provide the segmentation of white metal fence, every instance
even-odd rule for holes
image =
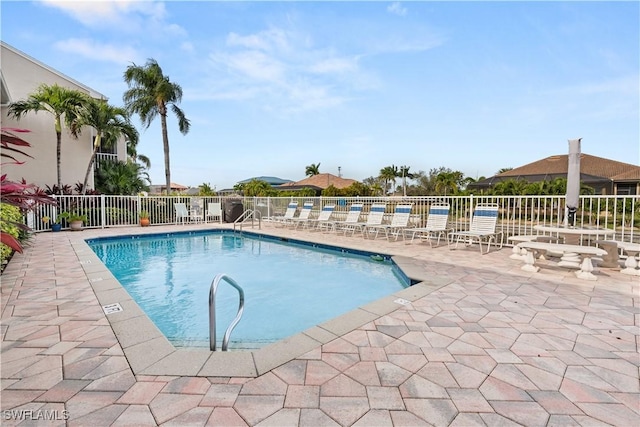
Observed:
[[[88,219],[84,226],[90,228],[102,228],[138,225],[140,210],[149,211],[152,226],[174,224],[176,220],[175,203],[184,203],[189,207],[197,207],[205,212],[209,203],[218,202],[222,203],[225,220],[230,222],[234,219],[231,212],[225,212],[225,207],[234,206],[236,214],[239,204],[242,210],[251,209],[260,211],[263,217],[282,215],[290,201],[297,200],[300,207],[306,201],[314,201],[312,217],[317,216],[324,205],[335,204],[334,219],[345,218],[350,205],[356,202],[364,204],[363,217],[364,221],[372,203],[387,203],[387,219],[391,218],[396,204],[412,203],[411,224],[417,226],[425,225],[430,205],[445,203],[450,205],[449,226],[456,230],[467,230],[474,207],[481,203],[496,203],[500,208],[497,230],[502,232],[504,244],[508,236],[538,233],[532,228],[536,225],[562,225],[565,217],[565,196],[451,196],[447,197],[431,196],[401,197],[248,197],[136,196],[83,196],[75,195],[70,196],[55,196],[59,206],[40,206],[27,216],[27,224],[36,232],[47,231],[60,212],[67,211],[86,215]],[[580,205],[576,217],[576,227],[605,228],[616,231],[616,241],[640,242],[640,196],[581,196]],[[44,217],[50,218],[49,222],[42,221]],[[63,229],[67,226],[63,221]]]

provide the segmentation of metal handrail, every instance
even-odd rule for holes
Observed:
[[[224,273],[220,273],[214,278],[211,285],[209,297],[209,317],[210,339],[210,351],[216,351],[216,323],[215,298],[220,281],[224,280],[239,291],[239,306],[236,316],[227,329],[224,335],[222,345],[222,351],[227,351],[229,338],[232,331],[239,322],[242,316],[244,309],[244,291],[234,280]]]
[[[236,223],[240,225],[240,230],[242,230],[242,224],[249,219],[251,219],[251,223],[252,229],[254,226],[254,218],[258,218],[258,228],[261,229],[261,216],[262,216],[261,212],[257,210],[247,209],[234,221],[233,226],[235,232],[236,227]]]

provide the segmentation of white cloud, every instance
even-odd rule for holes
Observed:
[[[331,73],[340,73],[353,72],[358,69],[357,59],[353,58],[341,58],[332,57],[321,59],[310,66],[309,70],[314,73],[322,74]]]
[[[387,11],[391,13],[395,14],[399,16],[405,16],[407,13],[407,8],[403,7],[400,2],[395,2],[393,3],[387,7]]]
[[[80,39],[72,38],[66,40],[55,42],[54,47],[59,50],[73,55],[77,55],[88,58],[92,60],[122,64],[134,62],[140,58],[137,52],[131,47],[119,45],[115,46],[111,45],[98,43],[89,39]]]
[[[87,26],[100,26],[104,27],[109,26],[116,25],[120,28],[125,25],[131,15],[138,15],[156,21],[162,21],[166,15],[166,11],[163,3],[152,1],[128,0],[108,1],[81,1],[59,0],[42,0],[45,5],[59,9],[70,15],[80,22]]]

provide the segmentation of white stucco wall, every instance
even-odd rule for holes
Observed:
[[[2,105],[2,127],[10,127],[28,129],[29,133],[19,135],[32,145],[23,150],[34,158],[19,158],[27,162],[22,165],[4,164],[1,171],[12,180],[19,180],[24,177],[26,181],[43,188],[47,185],[51,186],[57,183],[56,158],[56,135],[54,125],[54,116],[46,111],[26,113],[19,121],[8,117],[8,105]],[[96,96],[96,92],[45,66],[3,43],[1,47],[0,60],[3,79],[11,102],[24,100],[42,84],[51,85],[55,84]],[[83,181],[92,151],[93,129],[85,128],[78,139],[73,138],[67,129],[63,127],[62,136],[61,167],[61,180],[63,185],[67,184],[74,188],[75,184]],[[120,142],[118,148],[119,157],[123,158],[126,153],[124,142]],[[93,174],[91,172],[88,183],[89,189],[94,187]]]

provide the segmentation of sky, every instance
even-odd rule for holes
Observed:
[[[127,67],[155,59],[172,82],[183,87],[183,99],[179,105],[191,123],[190,133],[181,135],[175,115],[168,118],[172,181],[189,187],[207,183],[219,190],[232,187],[237,181],[258,176],[273,176],[296,181],[305,178],[305,166],[320,163],[320,171],[358,180],[376,176],[386,165],[409,166],[411,172],[447,167],[474,178],[493,176],[500,168],[517,167],[553,155],[568,153],[568,139],[582,138],[582,153],[640,165],[640,3],[635,1],[576,2],[544,2],[323,1],[251,2],[239,1],[1,1],[1,40],[108,97],[112,105],[123,106],[122,95],[128,88],[122,76]],[[159,118],[146,129],[136,115],[131,119],[141,133],[138,152],[151,158],[150,176],[153,184],[165,184],[164,159]]]

